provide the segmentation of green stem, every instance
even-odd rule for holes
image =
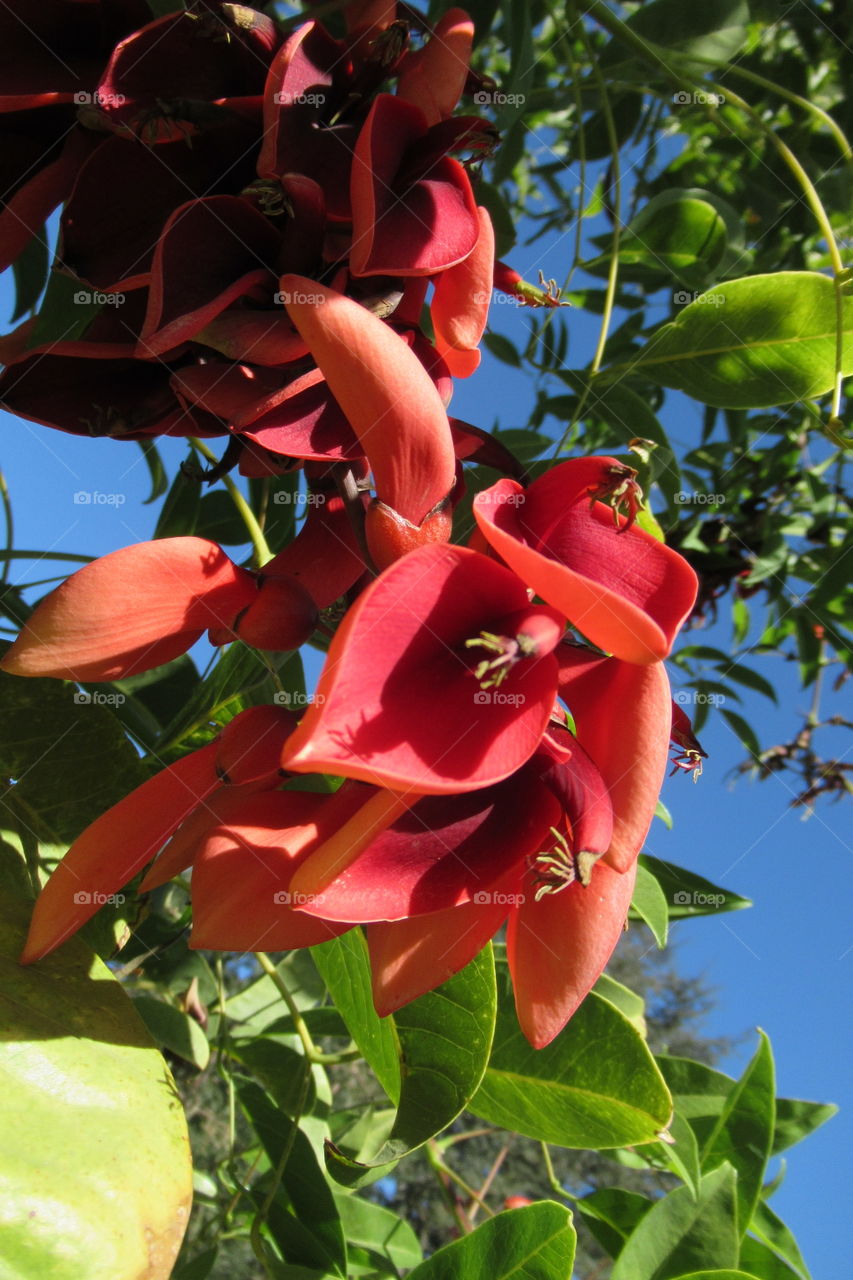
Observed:
[[[231,477],[226,475],[221,479],[245,525],[254,549],[255,568],[260,568],[273,557],[266,540],[263,531],[247,501]],[[199,438],[189,437],[189,444],[206,459],[215,465],[218,461],[216,456]]]
[[[546,1171],[547,1179],[550,1189],[562,1198],[573,1201],[577,1199],[568,1192],[557,1179],[549,1149],[548,1144],[542,1141],[540,1146]]]
[[[282,975],[266,952],[255,952],[256,957],[260,966],[273,982],[288,1008],[294,1024],[294,1028],[302,1043],[306,1058],[311,1064],[330,1065],[353,1060],[361,1056],[359,1050],[355,1047],[336,1053],[326,1054],[317,1049],[309,1030]]]

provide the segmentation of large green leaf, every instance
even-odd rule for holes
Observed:
[[[671,1100],[662,1077],[639,1031],[608,1001],[590,993],[561,1035],[544,1049],[534,1050],[520,1031],[513,1009],[502,1007],[495,1033],[495,1045],[482,1085],[470,1103],[470,1110],[488,1121],[559,1146],[600,1149],[654,1141],[670,1120]]]
[[[356,930],[313,951],[320,969],[332,975],[332,994],[354,1038],[399,1106],[389,1137],[369,1164],[360,1163],[329,1147],[327,1164],[335,1179],[354,1187],[374,1179],[380,1171],[446,1128],[468,1104],[483,1077],[492,1042],[496,1004],[494,957],[489,945],[465,969],[433,991],[408,1004],[391,1017],[379,1020],[369,1004],[364,944],[359,942]],[[397,1045],[399,1087],[392,1075],[391,1047]],[[335,947],[334,942],[348,943],[352,948]]]
[[[684,308],[675,320],[655,331],[630,366],[616,365],[603,372],[602,379],[621,378],[626,372],[641,373],[663,386],[674,388],[715,407],[739,409],[784,406],[828,393],[834,385],[836,349],[836,304],[833,280],[818,273],[788,271],[742,278],[717,285]],[[845,375],[853,373],[853,295],[843,298],[842,315],[843,342],[842,369]]]
[[[785,1224],[764,1201],[759,1201],[752,1218],[749,1229],[757,1238],[797,1272],[803,1280],[810,1280],[810,1273],[793,1234]]]
[[[620,1187],[604,1187],[576,1201],[577,1210],[585,1217],[588,1228],[610,1256],[615,1258],[621,1251],[627,1239],[653,1205],[653,1201],[644,1196]]]
[[[472,1233],[440,1249],[411,1273],[407,1280],[502,1280],[571,1280],[576,1238],[570,1211],[554,1202],[546,1201],[499,1214],[483,1224]]]
[[[637,878],[632,899],[631,908],[632,914],[644,920],[654,936],[659,948],[665,947],[668,933],[668,905],[667,900],[656,876],[645,865],[639,864],[637,870]]]
[[[726,226],[722,217],[709,201],[678,191],[664,191],[653,197],[630,222],[619,245],[619,259],[621,266],[629,269],[624,278],[632,279],[630,268],[641,267],[645,274],[667,272],[688,289],[700,288],[722,257],[726,244]],[[584,265],[589,270],[609,263],[610,254],[605,251],[601,257]],[[683,304],[693,299],[675,293],[675,302]],[[607,244],[605,237],[596,242]]]
[[[741,1236],[745,1233],[760,1195],[764,1173],[771,1149],[775,1122],[775,1079],[774,1064],[769,1040],[761,1031],[759,1047],[741,1078],[726,1099],[725,1105],[702,1151],[702,1168],[708,1172],[727,1161],[737,1172],[738,1222]]]
[[[370,966],[366,941],[362,930],[354,929],[339,937],[311,949],[314,961],[349,1031],[389,1098],[397,1104],[400,1096],[399,1048],[393,1018],[380,1018],[375,1011],[372,995]]]
[[[169,1275],[185,1229],[191,1197],[191,1167],[186,1124],[172,1078],[132,1005],[107,968],[76,938],[66,943],[59,958],[52,956],[27,969],[16,961],[26,930],[28,907],[9,893],[0,918],[0,1024],[4,1029],[0,1054],[0,1126],[4,1134],[0,1170],[0,1270],[5,1280],[82,1280],[165,1280]]]
[[[699,1197],[694,1199],[689,1187],[679,1187],[654,1205],[631,1235],[613,1267],[610,1280],[670,1280],[697,1269],[737,1267],[739,1259],[738,1238],[736,1222],[736,1175],[731,1166],[724,1165],[701,1179]]]

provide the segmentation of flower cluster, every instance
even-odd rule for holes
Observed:
[[[102,309],[80,335],[41,348],[28,328],[6,338],[2,404],[47,426],[136,438],[160,433],[231,436],[227,458],[251,476],[304,467],[308,483],[329,500],[311,505],[298,535],[258,570],[244,569],[204,538],[168,538],[119,550],[83,568],[41,603],[0,666],[17,675],[108,681],[151,669],[187,651],[201,635],[269,650],[296,649],[312,636],[320,610],[346,602],[315,695],[300,722],[285,707],[249,707],[212,742],[164,769],[88,827],[61,861],[37,902],[24,959],[38,960],[92,916],[100,894],[113,893],[146,867],[143,892],[192,867],[193,945],[234,951],[310,946],[358,925],[366,925],[377,1010],[387,1014],[460,970],[504,924],[520,1024],[534,1046],[546,1045],[565,1024],[604,968],[626,920],[637,863],[666,769],[674,714],[663,662],[696,597],[696,577],[683,558],[638,526],[636,473],[613,457],[573,458],[530,483],[489,435],[446,415],[453,379],[474,373],[494,281],[536,300],[515,274],[495,264],[491,220],[475,199],[470,164],[496,141],[486,120],[455,113],[461,95],[477,86],[468,68],[474,25],[461,10],[450,10],[416,49],[394,3],[364,0],[346,6],[347,38],[336,40],[315,20],[283,38],[271,20],[250,7],[205,0],[134,30],[135,4],[101,1],[101,29],[118,39],[69,125],[90,60],[65,68],[74,83],[50,85],[33,49],[13,110],[25,127],[57,128],[55,173],[22,180],[16,216],[38,218],[64,198],[60,261],[80,281],[126,301]],[[452,543],[454,507],[466,489],[462,459],[484,460],[505,476],[474,498],[475,531],[467,547]],[[344,780],[334,792],[304,778],[319,773]],[[419,326],[429,287],[433,342]],[[679,719],[676,743],[694,751]]]

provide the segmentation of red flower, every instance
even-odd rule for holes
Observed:
[[[356,600],[334,637],[312,704],[287,749],[283,765],[298,772],[329,771],[412,793],[435,794],[481,788],[508,776],[535,751],[550,716],[556,692],[557,664],[552,652],[562,635],[563,621],[553,609],[531,605],[523,582],[507,569],[465,548],[438,545],[421,548],[393,564]]]
[[[690,565],[676,552],[632,524],[638,502],[634,472],[609,456],[572,459],[549,470],[525,491],[517,481],[503,479],[474,499],[474,513],[481,533],[497,554],[534,590],[562,612],[587,640],[632,663],[651,664],[665,658],[696,597],[698,581]],[[612,500],[615,510],[607,508],[600,498]],[[628,508],[628,517],[617,514],[622,504]]]

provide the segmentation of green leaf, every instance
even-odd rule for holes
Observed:
[[[347,1276],[347,1253],[345,1236],[332,1193],[307,1136],[294,1122],[275,1107],[261,1088],[253,1082],[237,1085],[240,1103],[257,1134],[272,1165],[277,1170],[287,1152],[281,1178],[276,1220],[271,1210],[269,1222],[286,1262],[300,1266],[311,1267],[343,1277]]]
[[[685,5],[682,0],[654,0],[632,14],[626,25],[647,43],[658,46],[667,66],[684,74],[706,70],[709,65],[724,65],[743,49],[750,16],[749,7],[745,0],[710,0],[698,6]],[[643,75],[649,76],[648,66],[643,64]],[[610,58],[601,60],[610,70]],[[636,64],[636,55],[632,54],[632,59]]]
[[[630,222],[619,245],[619,260],[625,267],[640,266],[649,271],[669,273],[688,289],[701,287],[711,270],[721,259],[726,243],[726,226],[719,213],[708,201],[676,191],[664,191],[653,197]],[[588,270],[600,263],[609,262],[610,254],[606,252],[602,257],[584,265]],[[679,291],[674,296],[674,302],[683,304],[693,299]]]
[[[201,485],[199,481],[179,469],[170,487],[160,512],[154,534],[154,539],[179,536],[190,536],[195,534],[198,521],[201,498]]]
[[[617,379],[627,372],[641,373],[661,385],[680,390],[698,400],[719,408],[760,408],[791,404],[826,394],[834,386],[836,337],[835,286],[830,278],[814,272],[785,271],[724,282],[691,303],[674,320],[656,331],[630,365],[613,365],[600,376]],[[842,302],[843,347],[842,370],[845,375],[853,374],[853,297],[845,296]]]
[[[738,1220],[741,1236],[745,1233],[760,1195],[764,1173],[770,1155],[775,1121],[775,1075],[773,1058],[769,1040],[763,1032],[759,1032],[760,1040],[756,1053],[727,1099],[715,1126],[702,1151],[702,1171],[710,1171],[727,1161],[737,1173]]]
[[[393,1018],[379,1018],[373,1005],[370,965],[365,937],[361,929],[353,929],[344,935],[312,948],[312,956],[333,1000],[349,1031],[389,1098],[396,1104],[400,1096],[400,1076],[399,1049]]]
[[[101,308],[100,303],[95,301],[96,293],[75,279],[53,269],[48,276],[47,289],[38,313],[35,325],[27,343],[27,350],[63,341],[81,339]]]
[[[757,758],[761,753],[760,743],[755,732],[747,721],[737,713],[721,708],[720,713],[729,725],[738,739],[750,755]]]
[[[802,1140],[838,1113],[838,1107],[834,1104],[826,1104],[796,1099],[776,1098],[776,1119],[772,1153],[774,1155],[786,1150]]]
[[[530,1137],[565,1147],[600,1149],[654,1141],[670,1120],[671,1100],[663,1080],[640,1033],[610,1002],[591,993],[556,1040],[543,1049],[533,1049],[520,1031],[513,1009],[501,1007],[495,1034],[495,1046],[482,1084],[468,1109],[484,1119]]]
[[[4,711],[0,723],[0,774],[13,781],[0,804],[0,823],[48,842],[67,845],[96,818],[149,776],[112,712],[65,683],[50,679],[25,679],[0,672],[0,694]]]
[[[645,1001],[641,996],[613,978],[608,973],[602,973],[593,988],[594,993],[615,1006],[632,1025],[646,1038]]]
[[[700,1192],[701,1174],[698,1145],[694,1130],[676,1107],[669,1129],[673,1141],[671,1145],[666,1143],[659,1144],[661,1157],[691,1189],[698,1199]]]
[[[180,1009],[153,996],[141,995],[134,998],[134,1006],[156,1042],[161,1048],[169,1050],[203,1071],[210,1059],[210,1048],[208,1040],[199,1024]]]
[[[761,1242],[765,1244],[779,1257],[790,1266],[805,1280],[811,1280],[809,1272],[793,1233],[764,1201],[759,1200],[748,1228]]]
[[[414,1268],[422,1261],[422,1251],[416,1235],[409,1225],[393,1212],[356,1195],[335,1191],[333,1195],[348,1244],[362,1247],[369,1251],[371,1257],[388,1264],[395,1275],[400,1269]]]
[[[764,677],[757,672],[739,663],[727,662],[721,670],[725,677],[764,695],[774,703],[778,705],[778,699],[773,685]]]
[[[304,1056],[290,1045],[278,1038],[266,1035],[238,1041],[229,1041],[227,1049],[228,1054],[247,1068],[269,1093],[278,1108],[290,1117],[297,1117],[298,1107],[302,1107],[303,1114],[308,1114],[312,1111],[316,1097],[313,1081],[309,1083],[308,1091],[304,1094],[302,1076]]]
[[[148,505],[164,494],[168,488],[168,478],[157,446],[150,440],[139,440],[138,443],[148,470],[151,482],[151,491],[142,505]]]
[[[440,1249],[411,1273],[407,1280],[501,1280],[568,1280],[572,1273],[576,1239],[570,1210],[553,1202],[543,1202],[501,1213],[481,1225],[472,1233]]]
[[[15,307],[10,322],[15,323],[28,313],[34,310],[47,281],[49,269],[49,257],[44,226],[28,241],[21,253],[13,264],[13,272],[15,291]]]
[[[517,368],[521,368],[521,360],[515,345],[504,335],[494,332],[487,332],[483,338],[483,343],[492,355],[503,362]]]
[[[798,1273],[784,1262],[768,1245],[750,1236],[746,1236],[741,1244],[740,1265],[748,1269],[750,1274],[756,1276],[760,1280],[799,1280]]]
[[[288,706],[287,696],[298,695],[293,701],[298,705],[304,690],[304,678],[300,653],[279,654],[273,653],[264,654],[237,641],[221,653],[209,675],[197,685],[193,693],[167,727],[158,748],[160,752],[183,742],[199,729],[207,730],[211,720],[219,719],[223,724],[248,706],[277,701]],[[285,693],[280,693],[271,671],[272,667]]]
[[[195,534],[224,546],[243,546],[251,540],[245,524],[231,497],[225,489],[216,489],[200,497]]]
[[[653,1201],[644,1196],[620,1187],[604,1187],[576,1201],[576,1207],[586,1220],[588,1228],[606,1251],[615,1258],[623,1248],[625,1242],[645,1215],[653,1207]]]
[[[723,911],[732,911],[751,907],[751,901],[714,884],[698,874],[648,855],[640,855],[639,865],[656,877],[667,902],[669,918],[673,919],[712,914]]]
[[[656,876],[644,865],[638,864],[637,877],[631,904],[632,913],[644,920],[652,932],[659,948],[663,949],[666,945],[668,929],[668,905],[666,897]]]
[[[399,1051],[401,1085],[397,1114],[388,1139],[372,1161],[366,1165],[350,1159],[331,1148],[327,1151],[327,1164],[335,1179],[348,1185],[360,1185],[376,1177],[377,1171],[412,1151],[451,1124],[469,1102],[481,1082],[489,1057],[495,1021],[496,997],[494,959],[490,944],[467,967],[442,985],[402,1008],[392,1018]]]
[[[725,1165],[702,1178],[698,1197],[694,1199],[689,1187],[679,1187],[657,1202],[643,1218],[615,1262],[610,1280],[671,1280],[698,1268],[733,1268],[738,1265],[739,1255],[736,1222],[736,1174],[730,1166]]]
[[[191,1197],[191,1166],[186,1125],[172,1077],[127,997],[107,969],[78,938],[66,943],[61,952],[25,969],[16,962],[29,920],[29,906],[5,894],[0,925],[0,1025],[4,1028],[0,1056],[0,1124],[4,1137],[0,1168],[4,1227],[0,1249],[0,1272],[12,1280],[40,1277],[62,1280],[136,1280],[139,1275],[161,1280],[169,1276],[186,1226]]]
[[[754,1276],[740,1270],[726,1269],[695,1271],[677,1278],[677,1280],[757,1280]]]

